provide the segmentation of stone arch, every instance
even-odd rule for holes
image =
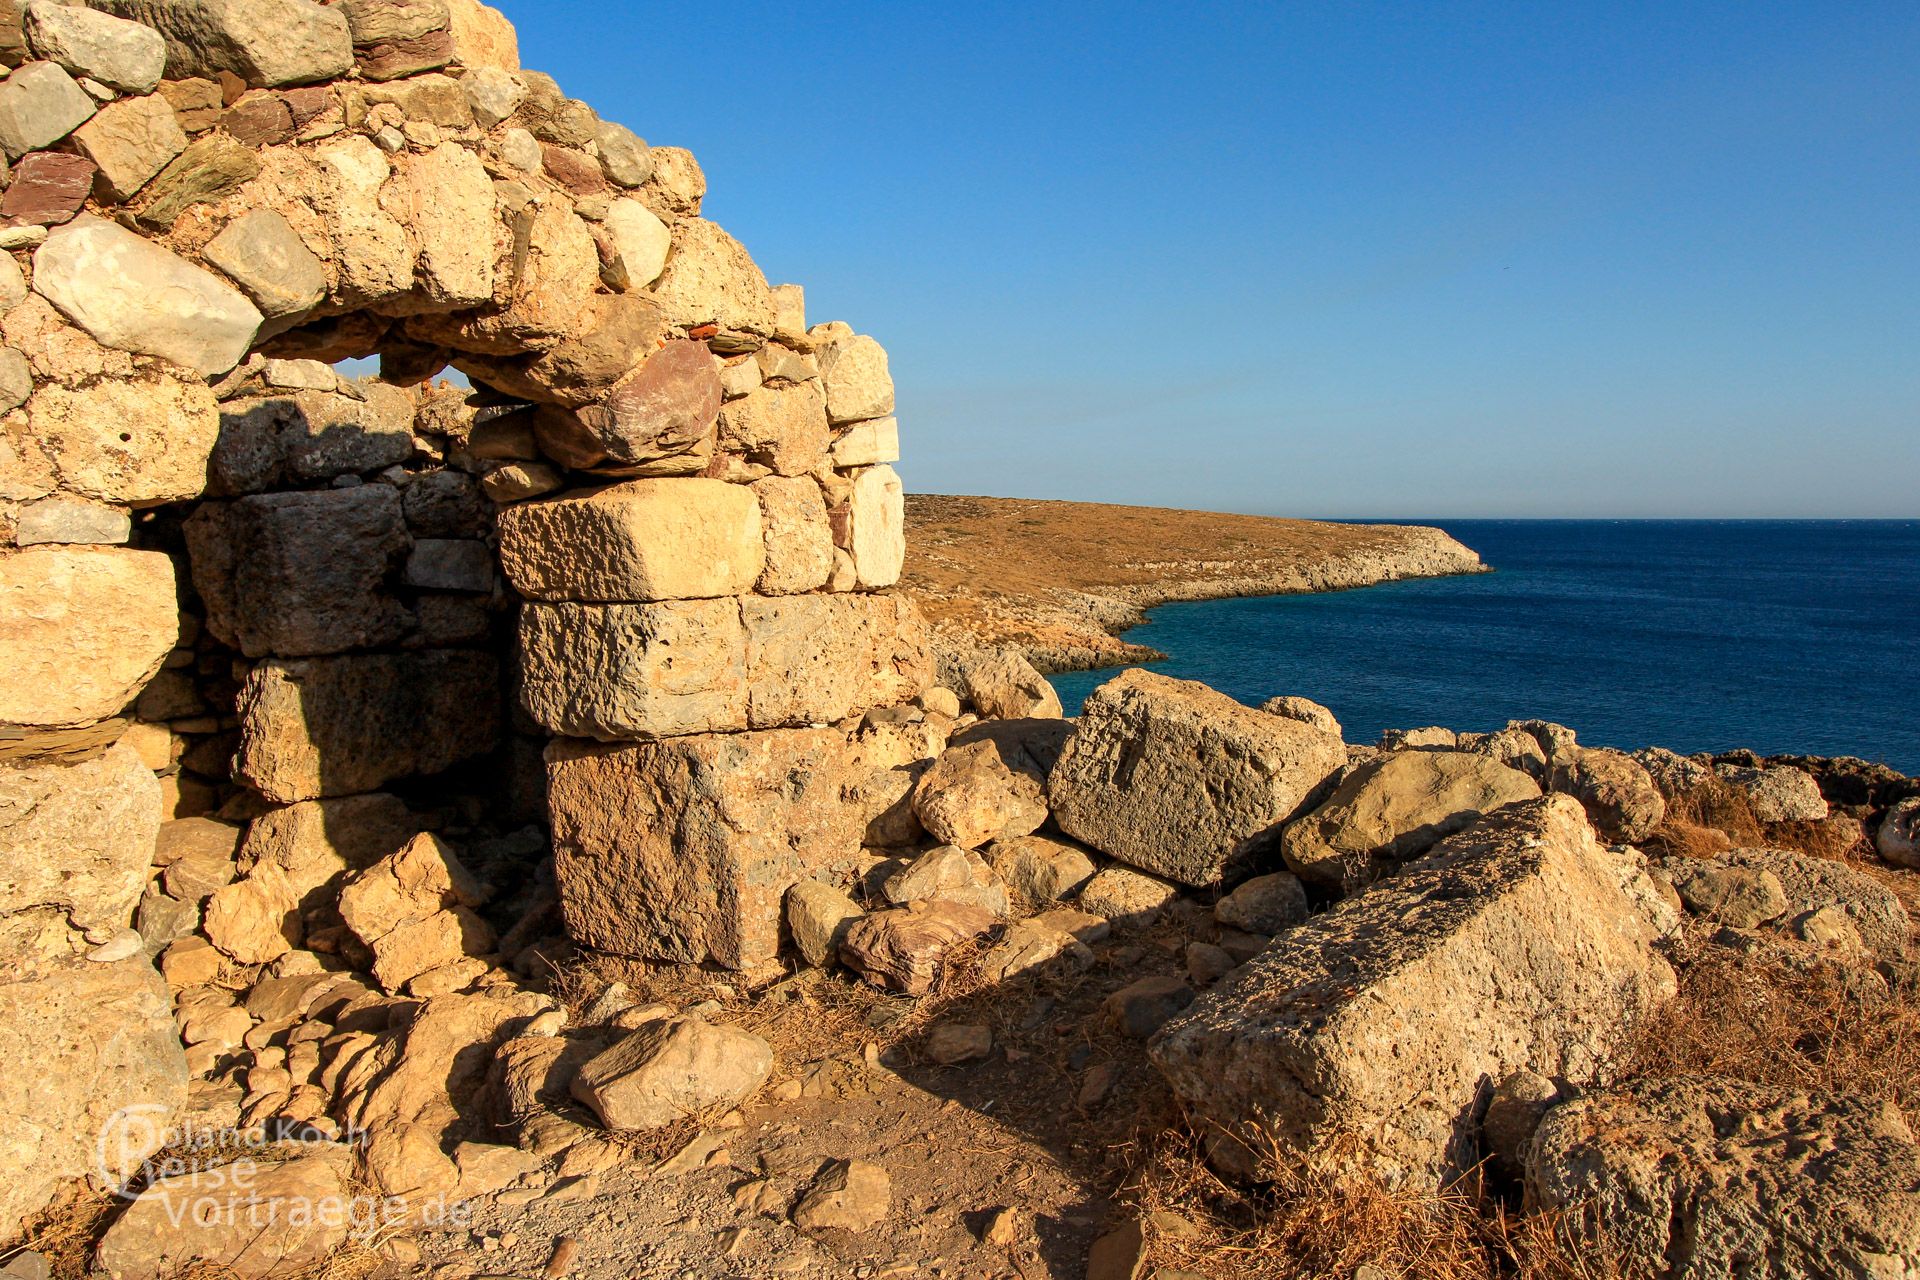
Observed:
[[[519,64],[512,26],[477,0],[6,0],[0,3],[0,141],[9,165],[0,221],[0,872],[0,1053],[38,1058],[75,1082],[54,1101],[0,1091],[0,1235],[89,1168],[100,1122],[130,1104],[178,1110],[189,1074],[155,956],[184,939],[179,969],[267,974],[288,955],[378,942],[338,934],[339,882],[418,828],[440,785],[553,830],[565,924],[585,944],[632,953],[750,968],[772,959],[786,888],[853,863],[866,819],[900,797],[856,792],[850,730],[868,710],[914,699],[934,675],[916,614],[892,594],[904,547],[892,385],[880,345],[840,324],[807,325],[799,286],[770,287],[741,244],[700,213],[706,183],[690,153],[648,144]],[[381,984],[426,995],[465,980],[470,936],[427,971],[390,963]],[[338,362],[370,356],[378,376],[346,377]]]

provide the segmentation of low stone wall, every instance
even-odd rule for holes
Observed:
[[[335,902],[342,877],[392,853],[421,825],[547,822],[544,753],[551,738],[563,909],[589,942],[629,952],[749,965],[772,955],[782,892],[810,869],[858,853],[863,822],[841,822],[798,857],[816,753],[844,753],[863,712],[915,698],[933,679],[918,616],[891,595],[905,548],[893,387],[881,346],[841,324],[807,325],[799,286],[770,286],[738,241],[699,214],[706,180],[687,151],[653,146],[520,65],[512,26],[477,0],[35,0],[0,5],[0,150],[0,706],[0,1042],[63,1068],[57,1100],[39,1075],[0,1088],[0,1236],[89,1167],[100,1123],[123,1106],[173,1113],[214,1050],[182,1053],[169,994],[157,972],[277,977],[269,966],[354,945]],[[710,771],[736,758],[762,762],[751,831],[729,823]],[[574,786],[581,762],[607,752],[631,763],[618,785]],[[706,868],[668,890],[637,874],[656,857]],[[657,831],[612,829],[640,793]],[[465,962],[413,979],[422,991],[455,989]],[[377,356],[379,377],[352,379],[333,366]]]

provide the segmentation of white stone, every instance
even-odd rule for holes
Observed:
[[[113,88],[134,95],[150,94],[158,86],[165,69],[167,53],[164,38],[152,28],[60,0],[28,0],[24,28],[31,50],[39,57],[58,63],[76,76],[85,76]]]
[[[832,463],[836,469],[860,467],[898,461],[901,457],[898,423],[894,416],[852,423],[835,438],[831,448]]]
[[[852,530],[851,552],[860,588],[875,589],[893,585],[900,578],[905,556],[904,491],[901,479],[891,466],[879,465],[863,470],[854,481],[851,502]]]
[[[211,273],[113,223],[84,216],[54,231],[35,254],[33,288],[103,345],[159,357],[206,376],[222,375],[241,362],[264,317],[243,295]]]
[[[671,245],[671,234],[665,224],[636,199],[622,198],[613,202],[604,220],[604,224],[624,265],[630,288],[641,289],[652,285],[664,270]]]
[[[527,96],[527,85],[517,76],[501,67],[483,66],[469,72],[461,82],[480,128],[490,129],[512,116]]]
[[[894,412],[895,396],[886,352],[876,340],[868,336],[855,334],[829,344],[820,351],[820,366],[826,386],[828,415],[833,425],[884,417]]]

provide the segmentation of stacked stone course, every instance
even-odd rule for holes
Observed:
[[[339,887],[433,823],[434,778],[461,770],[502,809],[550,824],[566,922],[581,941],[634,954],[759,965],[777,948],[781,898],[796,881],[853,867],[869,820],[899,798],[872,782],[902,762],[860,754],[861,716],[925,692],[934,672],[917,615],[891,594],[905,550],[895,400],[884,350],[842,324],[807,325],[799,286],[770,286],[739,243],[700,213],[706,180],[690,153],[647,143],[520,65],[512,26],[478,0],[8,0],[0,3],[0,188],[0,847],[0,1046],[61,1065],[76,1085],[49,1102],[25,1079],[0,1088],[0,1167],[36,1176],[0,1180],[0,1235],[88,1167],[100,1117],[133,1104],[172,1114],[224,1040],[175,1030],[232,1020],[204,982],[279,981],[276,963],[358,946],[338,910]],[[442,968],[380,970],[417,995],[456,989],[477,970],[456,944]],[[154,959],[199,1001],[172,1010]],[[377,355],[379,378],[347,378],[334,365]]]

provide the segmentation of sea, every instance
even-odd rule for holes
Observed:
[[[1758,752],[1858,756],[1920,775],[1920,521],[1742,521],[1444,520],[1401,521],[1437,525],[1482,555],[1490,574],[1401,582],[1327,594],[1241,598],[1161,606],[1125,638],[1170,655],[1152,669],[1206,683],[1252,706],[1276,694],[1299,694],[1327,705],[1342,722],[1349,742],[1371,743],[1386,729],[1437,725],[1484,732],[1514,719],[1541,718],[1569,725],[1583,743],[1631,749],[1654,744],[1685,753],[1750,748]],[[1070,715],[1114,670],[1052,676]]]

